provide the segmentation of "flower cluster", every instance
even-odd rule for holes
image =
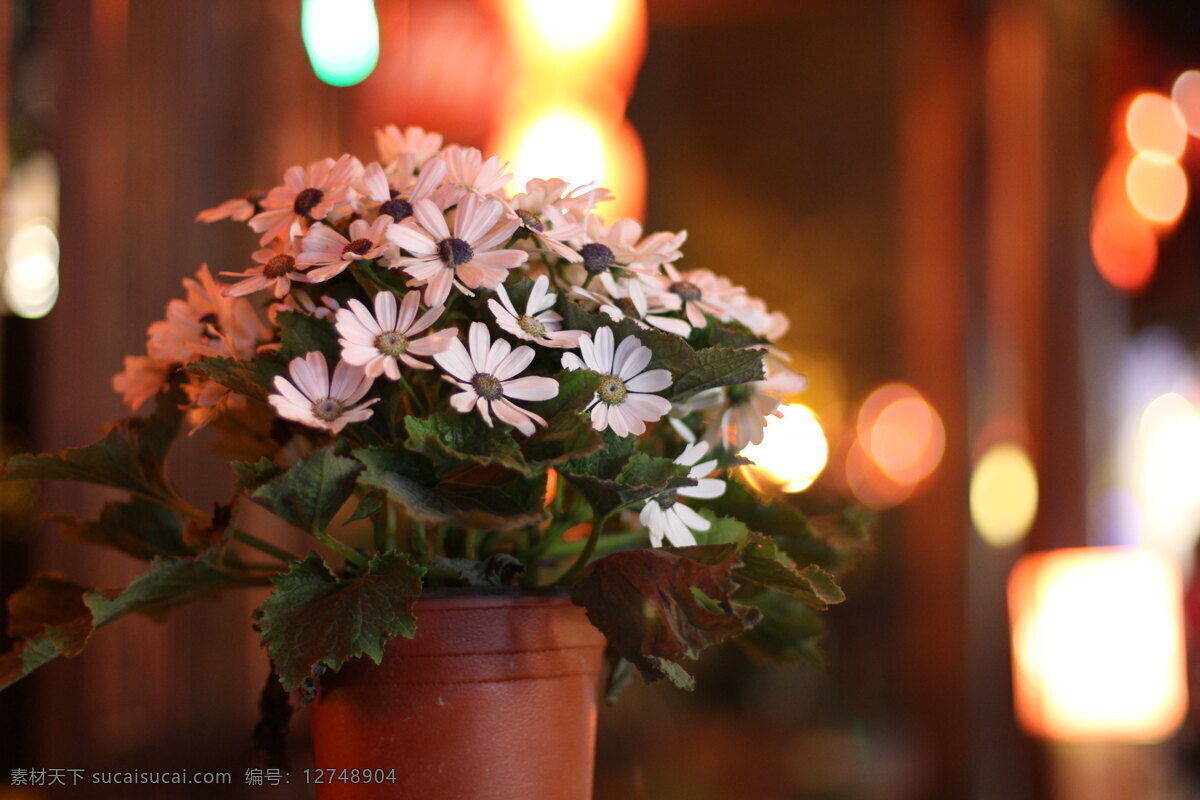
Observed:
[[[277,345],[278,333],[262,323],[247,298],[268,293],[276,300],[267,318],[285,311],[333,319],[340,347],[337,364],[327,366],[318,351],[293,354],[285,377],[275,377],[270,402],[283,418],[333,433],[371,417],[371,403],[358,404],[377,380],[409,382],[436,368],[459,392],[439,401],[462,413],[477,413],[489,427],[499,421],[528,436],[546,421],[521,403],[548,399],[556,395],[553,373],[523,375],[541,347],[562,351],[561,368],[596,372],[601,381],[587,410],[595,430],[636,437],[667,416],[694,419],[711,448],[735,452],[761,440],[765,418],[776,411],[781,396],[803,389],[803,378],[790,370],[771,342],[786,332],[786,319],[740,287],[708,270],[679,268],[686,231],[647,234],[635,219],[605,220],[596,207],[610,196],[604,188],[574,188],[560,180],[531,180],[520,193],[508,195],[508,165],[473,148],[442,146],[441,137],[418,128],[390,128],[378,132],[379,160],[365,164],[349,154],[286,169],[280,186],[227,201],[198,215],[205,222],[228,218],[246,222],[260,237],[249,268],[222,273],[239,279],[221,288],[204,267],[188,287],[187,301],[171,301],[166,319],[150,326],[146,356],[131,356],[113,384],[134,409],[164,385],[172,367],[215,356],[242,360]],[[711,326],[739,332],[747,343],[768,347],[766,379],[716,387],[673,400],[664,395],[675,379],[667,368],[647,369],[655,354],[634,329],[685,338],[708,337]],[[189,375],[189,392],[197,424],[242,407],[246,398],[201,373]],[[566,303],[611,322],[588,330],[572,329],[557,308]],[[511,291],[526,274],[533,282],[517,303]],[[626,319],[634,324],[621,335],[615,328]]]
[[[410,605],[427,586],[567,585],[612,646],[650,679],[690,680],[675,661],[771,618],[771,633],[754,647],[775,646],[781,658],[805,651],[779,632],[792,630],[797,642],[816,636],[810,612],[841,598],[832,576],[848,537],[826,539],[796,508],[757,497],[737,477],[741,449],[762,439],[765,419],[804,384],[778,345],[788,320],[727,278],[682,264],[686,232],[646,232],[636,220],[604,218],[607,189],[538,178],[511,192],[508,164],[418,128],[378,131],[378,159],[365,164],[350,154],[289,167],[279,185],[242,195],[200,213],[198,220],[244,222],[256,235],[244,263],[226,265],[224,284],[204,265],[147,331],[146,354],[128,357],[112,385],[134,411],[154,397],[151,421],[125,421],[89,447],[11,459],[0,480],[80,479],[129,492],[130,500],[109,502],[87,536],[152,563],[112,608],[151,611],[225,588],[271,583],[276,590],[256,614],[261,635],[285,688],[309,685],[315,673],[359,655],[381,653],[389,637],[417,629]],[[208,426],[218,446],[236,455],[237,491],[313,537],[324,550],[299,557],[237,525],[243,501],[206,511],[187,503],[167,477],[164,456],[184,412],[192,431]],[[49,637],[17,644],[37,648],[28,670],[45,661]],[[343,561],[335,574],[324,563],[331,552]],[[64,598],[50,614],[80,603]]]

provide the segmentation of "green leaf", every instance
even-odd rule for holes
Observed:
[[[803,659],[819,665],[823,662],[818,643],[825,630],[823,620],[806,602],[796,597],[773,591],[762,591],[748,596],[739,596],[740,601],[759,610],[763,616],[760,622],[735,640],[738,645],[755,657],[782,663],[790,663]]]
[[[147,419],[135,417],[117,422],[102,439],[88,446],[68,449],[56,454],[22,455],[14,456],[0,474],[0,481],[27,480],[63,480],[102,485],[124,490],[151,500],[166,501],[172,494],[164,470],[166,453],[178,430],[182,415],[179,407],[184,400],[178,385],[173,385],[170,391],[160,394],[154,415]]]
[[[707,509],[698,509],[699,514],[711,523],[709,530],[705,531],[694,531],[695,537],[699,545],[720,545],[740,543],[752,534],[743,522],[735,519],[716,515]]]
[[[603,479],[614,479],[621,471],[637,451],[637,439],[632,436],[620,437],[607,429],[601,432],[602,447],[584,457],[572,458],[562,464],[561,472]]]
[[[258,357],[246,362],[224,357],[209,357],[189,363],[185,368],[186,371],[216,382],[236,393],[263,400],[274,390],[273,378],[284,371],[284,366],[273,357]]]
[[[752,534],[745,542],[740,555],[741,564],[733,570],[738,579],[747,581],[797,597],[816,610],[824,610],[830,605],[845,601],[844,594],[831,575],[814,563],[799,570],[795,563],[769,538],[760,534]]]
[[[738,481],[731,478],[726,480],[726,491],[718,498],[704,501],[704,505],[716,514],[731,517],[741,521],[751,530],[767,535],[774,539],[795,562],[805,564],[814,563],[829,569],[835,569],[843,563],[849,550],[826,533],[817,529],[803,513],[788,504],[765,500],[755,495]]]
[[[251,496],[254,500],[293,525],[309,531],[324,531],[333,517],[354,491],[356,479],[364,466],[353,459],[335,455],[332,447],[320,450],[293,465],[282,474],[255,490]]]
[[[736,554],[720,564],[707,564],[659,549],[641,549],[611,554],[591,565],[572,591],[572,601],[584,607],[590,620],[607,638],[620,655],[638,667],[647,682],[666,676],[678,685],[690,686],[690,676],[676,663],[683,658],[696,658],[705,647],[738,635],[758,621],[759,613],[754,609],[734,603],[730,597],[737,587],[732,577]]]
[[[690,344],[698,350],[709,347],[720,347],[737,348],[758,346],[770,344],[769,339],[755,334],[747,327],[735,321],[722,321],[706,313],[708,324],[703,328],[694,328],[689,339]]]
[[[688,476],[689,467],[676,464],[671,459],[650,457],[644,453],[638,453],[629,459],[615,479],[610,480],[589,475],[566,472],[567,466],[563,471],[564,477],[581,492],[598,516],[603,516],[628,505],[648,500],[659,495],[682,487],[695,485],[696,481]]]
[[[57,574],[39,572],[30,583],[10,596],[7,601],[8,623],[7,634],[18,641],[13,649],[0,655],[0,688],[8,686],[59,655],[74,656],[83,649],[93,629],[91,614],[81,599],[86,589]]]
[[[347,522],[351,522],[369,518],[385,509],[385,502],[382,496],[378,493],[371,493],[363,496],[359,501],[353,514],[347,518]]]
[[[537,470],[587,456],[600,450],[605,444],[599,432],[595,431],[587,418],[577,412],[567,410],[551,418],[545,428],[539,428],[535,434],[521,443],[521,451],[529,468]]]
[[[339,360],[340,354],[336,329],[330,321],[296,311],[285,311],[276,315],[276,323],[280,329],[281,346],[279,352],[280,356],[285,362],[289,362],[294,358],[303,356],[312,351],[319,351],[325,354],[331,373],[334,365]]]
[[[122,591],[88,592],[84,597],[84,602],[91,611],[97,628],[130,613],[140,612],[159,618],[168,610],[197,598],[228,588],[256,585],[256,580],[221,569],[219,565],[219,550],[212,549],[194,558],[155,558],[147,571],[138,576]]]
[[[559,387],[558,394],[554,397],[544,401],[532,402],[525,404],[530,410],[548,420],[557,415],[569,412],[582,412],[594,398],[599,382],[599,376],[588,370],[562,370],[552,376],[557,382]]]
[[[713,347],[695,352],[695,367],[677,379],[668,392],[673,400],[683,400],[705,390],[763,380],[763,361],[765,351],[757,349],[733,349],[721,347]]]
[[[228,464],[238,477],[236,488],[242,491],[252,492],[282,474],[285,470],[270,458],[263,456],[255,463],[234,461]]]
[[[352,264],[350,271],[361,287],[370,294],[371,298],[381,290],[391,291],[400,298],[409,291],[406,285],[408,277],[403,271],[379,267],[376,261],[357,261]]]
[[[295,562],[289,572],[272,578],[275,590],[259,609],[261,636],[285,689],[293,690],[320,668],[337,670],[350,659],[365,655],[380,664],[386,644],[397,635],[412,638],[416,632],[416,619],[411,608],[421,592],[421,578],[425,570],[413,563],[407,554],[379,553],[370,560],[366,573],[351,579],[337,579],[316,554],[311,554],[302,562]]]
[[[110,501],[102,507],[98,521],[85,521],[73,514],[54,514],[50,516],[60,523],[62,533],[68,538],[122,551],[136,558],[148,561],[156,556],[191,556],[191,550],[184,542],[182,524],[178,514],[162,506],[136,497],[127,502]]]
[[[483,530],[501,531],[537,523],[547,518],[544,502],[546,480],[544,474],[533,478],[498,467],[471,466],[439,478],[433,464],[429,459],[398,446],[384,446],[357,450],[353,453],[367,468],[358,479],[359,485],[369,490],[378,490],[406,508],[410,515],[422,522]]]
[[[464,415],[451,411],[443,411],[427,418],[407,417],[404,422],[408,433],[407,448],[427,456],[444,473],[459,469],[466,463],[485,465],[496,464],[528,475],[529,469],[513,436],[504,427],[488,427],[477,414]]]

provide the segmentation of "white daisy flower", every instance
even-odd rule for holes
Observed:
[[[470,194],[457,206],[452,236],[441,209],[429,198],[418,200],[413,207],[414,218],[389,227],[388,239],[413,256],[395,259],[394,265],[403,268],[413,279],[410,285],[425,287],[425,303],[431,306],[444,304],[453,285],[468,294],[475,288],[493,289],[503,281],[508,271],[526,262],[529,253],[515,249],[493,249],[507,241],[518,224],[516,220],[499,221],[504,208],[499,201]]]
[[[641,223],[636,220],[627,218],[618,220],[606,227],[602,218],[595,214],[589,214],[585,220],[581,232],[569,242],[582,256],[582,263],[589,274],[605,273],[615,266],[634,271],[657,273],[657,266],[679,259],[682,255],[679,249],[686,239],[687,231],[677,233],[661,232],[644,237]]]
[[[343,361],[338,363],[330,380],[325,356],[319,351],[312,351],[301,357],[294,358],[289,365],[290,382],[281,375],[276,377],[274,382],[279,394],[273,394],[268,397],[270,403],[282,417],[315,428],[328,430],[336,434],[348,424],[365,421],[372,415],[371,405],[378,402],[378,397],[355,406],[371,388],[372,380],[363,369]]]
[[[629,318],[641,327],[647,329],[651,326],[676,335],[687,337],[691,331],[691,326],[687,321],[665,315],[678,311],[681,305],[675,296],[660,290],[652,298],[647,296],[646,289],[650,288],[643,281],[634,279],[616,279],[607,273],[598,276],[604,294],[573,286],[572,293],[595,303],[599,311],[615,321]]]
[[[703,328],[707,326],[706,312],[724,321],[728,321],[746,290],[710,271],[701,269],[680,273],[672,264],[663,264],[666,277],[658,279],[667,291],[680,300],[689,323],[696,328]]]
[[[510,165],[494,155],[484,160],[479,149],[449,146],[438,156],[448,165],[444,185],[435,192],[435,198],[445,206],[459,202],[464,194],[473,194],[485,196],[499,194],[512,179],[512,173],[506,171]]]
[[[300,253],[294,261],[299,268],[316,267],[305,272],[305,276],[309,282],[320,282],[328,280],[343,272],[353,261],[368,261],[378,258],[389,245],[386,234],[393,220],[388,216],[381,215],[371,224],[359,218],[351,222],[348,230],[349,238],[323,223],[315,223],[303,238]]]
[[[374,299],[374,314],[357,299],[350,299],[347,307],[336,312],[336,322],[344,361],[363,368],[368,377],[374,379],[382,374],[393,380],[400,380],[399,360],[412,369],[431,370],[433,365],[419,360],[415,356],[432,356],[445,350],[456,337],[456,330],[452,328],[418,337],[442,315],[443,306],[431,308],[418,318],[419,292],[407,292],[398,307],[395,294],[381,290]]]
[[[672,384],[671,373],[665,369],[645,370],[653,355],[650,348],[642,345],[635,336],[628,336],[614,349],[614,337],[612,329],[606,326],[597,329],[594,341],[591,335],[584,333],[579,338],[580,355],[565,353],[562,358],[562,366],[567,370],[588,369],[600,375],[600,384],[590,406],[592,426],[597,430],[610,429],[619,436],[645,433],[646,423],[659,420],[672,408],[669,400],[651,393],[665,389]]]
[[[525,313],[518,313],[503,284],[498,285],[496,289],[499,300],[489,298],[488,305],[495,317],[497,324],[504,330],[522,340],[535,342],[544,346],[565,349],[577,347],[581,331],[561,331],[562,316],[551,310],[556,301],[555,293],[548,291],[549,281],[547,275],[541,275],[536,280],[527,300]]]
[[[749,445],[762,443],[767,417],[777,414],[782,396],[803,391],[807,384],[807,379],[784,365],[778,360],[769,356],[764,361],[765,379],[735,386],[708,390],[697,394],[672,411],[674,415],[683,416],[698,411],[706,424],[704,438],[713,448],[725,446],[735,454]]]
[[[493,415],[528,436],[533,434],[536,425],[546,426],[546,421],[538,415],[514,404],[511,400],[542,401],[558,396],[558,382],[551,378],[533,376],[515,377],[533,361],[535,351],[526,345],[514,348],[505,340],[497,339],[493,344],[486,323],[472,322],[469,332],[469,351],[458,338],[452,340],[446,350],[434,355],[434,359],[447,374],[443,378],[463,391],[450,397],[450,404],[457,411],[465,414],[477,409],[486,424],[491,428]]]
[[[646,503],[639,515],[641,521],[649,530],[652,547],[661,547],[664,537],[671,545],[679,547],[697,545],[693,531],[708,531],[712,524],[695,511],[678,501],[678,497],[687,497],[709,499],[719,497],[724,493],[726,485],[724,480],[706,477],[717,468],[717,459],[699,462],[709,449],[708,442],[699,442],[687,446],[679,457],[675,458],[675,463],[692,467],[687,476],[696,480],[698,485],[685,487],[661,494]]]
[[[545,180],[533,179],[527,182],[526,192],[517,195],[505,204],[508,210],[520,220],[521,224],[541,246],[570,262],[577,263],[582,262],[582,256],[565,243],[569,240],[577,237],[582,227],[579,223],[568,220],[556,205],[570,185],[560,179]]]
[[[429,196],[440,185],[446,170],[446,163],[438,159],[432,159],[416,178],[410,173],[387,174],[378,163],[374,162],[367,166],[361,178],[354,186],[356,196],[353,203],[355,210],[364,217],[373,207],[381,216],[390,217],[393,222],[399,223],[412,215],[412,203]]]

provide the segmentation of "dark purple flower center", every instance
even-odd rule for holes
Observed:
[[[533,214],[523,209],[517,209],[516,213],[524,227],[528,229],[539,233],[544,232],[545,228],[544,224]]]
[[[686,281],[679,281],[671,284],[670,291],[676,294],[686,301],[699,301],[702,297],[702,293],[700,288],[694,284]]]
[[[471,384],[474,390],[479,397],[489,400],[493,400],[499,398],[502,394],[503,387],[501,382],[492,375],[485,373],[478,373],[471,380]]]
[[[314,188],[306,188],[297,194],[293,205],[293,209],[296,214],[302,216],[307,216],[315,206],[321,202],[324,196],[324,191]]]
[[[399,222],[407,218],[412,215],[412,207],[409,201],[400,197],[394,197],[383,203],[380,207],[380,214],[391,216],[395,222]]]
[[[600,273],[608,271],[615,263],[615,257],[612,251],[608,246],[601,243],[589,243],[582,246],[579,252],[582,257],[585,269],[593,273]]]
[[[474,252],[471,246],[466,241],[456,238],[449,238],[439,242],[437,246],[437,252],[440,259],[450,268],[454,268],[471,261],[474,257]]]
[[[273,257],[263,266],[263,275],[268,278],[276,279],[286,275],[294,270],[295,260],[293,256],[285,254],[281,254]]]
[[[365,255],[372,247],[374,243],[369,239],[361,238],[350,242],[343,248],[342,255],[348,255],[352,254],[359,256]]]

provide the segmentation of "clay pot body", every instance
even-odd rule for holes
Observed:
[[[579,608],[562,595],[512,593],[423,597],[414,607],[419,629],[414,639],[396,638],[390,643],[379,667],[363,657],[322,678],[319,699],[311,706],[318,800],[511,800],[516,797],[543,800],[591,800],[599,673],[605,641]],[[353,769],[373,771],[369,777],[360,772],[355,783]]]

